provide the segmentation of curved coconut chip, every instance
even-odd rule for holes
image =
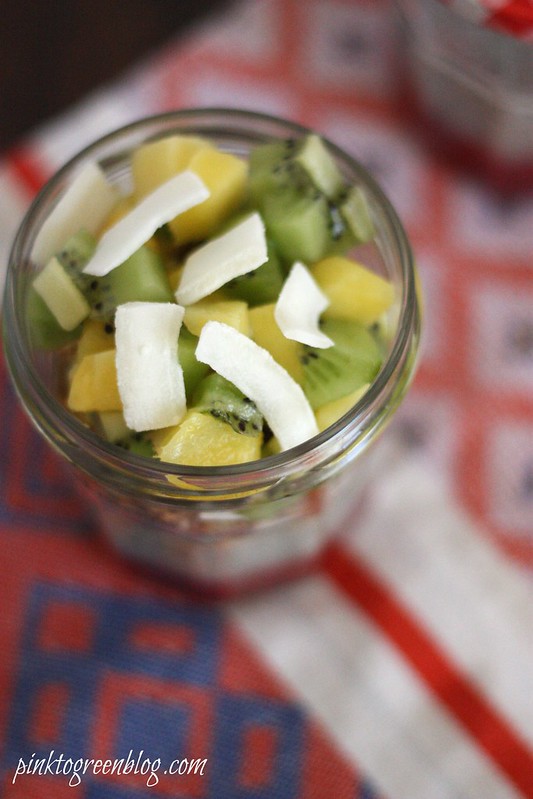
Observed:
[[[318,427],[313,411],[301,388],[267,351],[246,336],[224,323],[209,321],[203,326],[196,352],[197,359],[206,364],[235,385],[254,402],[267,421],[282,450],[297,446],[318,433]]]
[[[37,265],[42,266],[63,247],[64,243],[82,228],[95,235],[120,197],[119,193],[107,180],[102,170],[96,163],[90,162],[81,169],[43,224],[35,240],[30,257]]]
[[[274,309],[275,320],[285,337],[313,347],[322,348],[332,347],[334,341],[320,330],[319,323],[320,316],[329,304],[329,300],[320,288],[306,267],[300,262],[295,262],[282,288]]]
[[[141,200],[133,209],[108,230],[103,235],[93,256],[82,271],[87,274],[97,276],[104,276],[118,266],[150,239],[157,229],[171,220],[209,197],[209,190],[197,175],[188,169],[167,181]]]
[[[259,214],[255,212],[223,234],[196,249],[186,260],[179,285],[175,295],[178,302],[183,305],[190,305],[207,296],[233,279],[257,268],[267,261],[268,257],[264,224]]]

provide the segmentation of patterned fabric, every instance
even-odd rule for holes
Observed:
[[[531,39],[533,32],[533,0],[444,0],[468,18],[484,25],[517,37],[525,39]]]
[[[400,213],[417,255],[425,297],[425,330],[421,363],[412,392],[388,434],[387,462],[361,520],[345,523],[342,538],[313,575],[270,591],[214,605],[194,599],[131,568],[106,549],[88,510],[75,495],[59,461],[20,411],[2,364],[0,374],[1,440],[0,789],[1,798],[145,799],[160,796],[225,799],[522,799],[533,796],[533,709],[530,569],[533,564],[533,199],[497,196],[490,188],[445,165],[425,147],[395,101],[395,73],[391,68],[395,21],[385,0],[244,0],[202,28],[177,41],[19,144],[0,162],[0,242],[2,261],[28,202],[48,175],[89,140],[141,115],[177,107],[231,105],[280,114],[315,127],[358,157],[375,175]]]

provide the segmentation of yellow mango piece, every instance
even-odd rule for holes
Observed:
[[[373,324],[389,308],[394,300],[394,288],[391,283],[354,260],[341,256],[331,256],[322,260],[310,268],[313,276],[330,301],[329,305],[323,313],[323,318],[345,318],[358,321],[365,325]]]
[[[245,199],[247,188],[248,166],[245,161],[234,155],[222,152],[214,148],[204,148],[195,153],[189,162],[188,168],[199,176],[210,191],[210,197],[169,222],[169,227],[176,240],[181,244],[193,241],[201,241],[217,230],[222,223],[238,208]]]
[[[279,454],[281,452],[281,448],[279,442],[276,437],[272,436],[264,445],[262,449],[262,457],[266,457]]]
[[[253,307],[249,309],[249,316],[252,332],[252,337],[258,345],[267,350],[280,365],[284,367],[297,383],[301,383],[303,379],[303,370],[300,358],[301,345],[294,341],[285,337],[276,323],[274,315],[275,303]]]
[[[84,356],[108,350],[114,349],[115,345],[113,333],[106,332],[105,323],[100,320],[94,319],[88,319],[84,322],[81,335],[78,341],[76,352],[76,361],[79,362]]]
[[[136,198],[140,199],[153,191],[160,185],[187,168],[193,155],[201,149],[213,147],[208,141],[200,137],[175,134],[152,142],[148,142],[140,146],[134,153],[132,159],[132,172]]]
[[[132,195],[120,198],[106,219],[99,231],[99,236],[104,235],[102,234],[112,227],[131,211],[135,205],[135,199]]]
[[[357,389],[353,392],[345,396],[327,403],[316,410],[315,415],[320,432],[324,430],[339,419],[352,408],[367,391],[370,384],[366,384]]]
[[[171,268],[168,272],[168,278],[170,287],[173,293],[177,290],[180,282],[183,269],[183,264],[179,265]]]
[[[211,300],[205,299],[186,307],[183,322],[193,335],[199,336],[205,323],[211,320],[222,322],[236,329],[243,334],[249,336],[251,332],[247,302],[236,300]]]
[[[250,436],[238,433],[227,423],[208,414],[189,409],[181,423],[173,428],[168,428],[163,434],[153,436],[152,441],[158,456],[162,461],[177,464],[195,466],[217,466],[237,464],[259,459],[261,455],[262,435]]]
[[[72,373],[69,393],[67,399],[67,405],[70,410],[77,412],[122,410],[122,404],[118,390],[115,360],[115,349],[85,355],[75,367]]]

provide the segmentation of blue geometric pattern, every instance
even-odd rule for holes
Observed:
[[[14,770],[19,758],[46,757],[52,748],[74,759],[94,756],[90,748],[90,726],[101,689],[110,673],[119,676],[140,676],[151,681],[156,680],[196,686],[212,691],[216,683],[220,644],[221,616],[215,609],[184,603],[167,604],[149,599],[129,598],[76,588],[41,584],[34,587],[29,605],[20,653],[20,665],[17,684],[14,689],[4,757],[5,768]],[[160,756],[164,764],[186,752],[185,743],[191,710],[185,704],[181,707],[129,696],[121,706],[113,752],[106,753],[106,757],[121,757],[130,750],[143,750],[153,758]],[[43,646],[48,611],[62,605],[70,609],[87,611],[95,621],[91,634],[89,651],[69,650]],[[68,702],[63,722],[55,740],[41,745],[32,738],[32,714],[38,702],[39,692],[49,684],[66,686]],[[178,634],[189,631],[193,645],[182,651],[145,651],[136,647],[133,638],[136,630],[147,625],[162,625]],[[220,740],[232,740],[221,730]],[[225,756],[231,756],[226,747]]]
[[[90,589],[41,582],[33,586],[28,602],[19,654],[18,678],[13,693],[0,778],[8,785],[20,759],[47,759],[51,750],[68,758],[127,758],[129,751],[160,762],[158,783],[147,786],[147,775],[118,779],[86,772],[76,793],[84,799],[146,799],[169,794],[169,784],[175,799],[201,795],[207,799],[298,799],[305,765],[309,719],[303,709],[291,700],[224,688],[219,681],[224,647],[224,619],[218,608],[175,598],[169,601],[137,596],[128,597]],[[241,783],[240,774],[247,755],[246,736],[250,730],[266,731],[274,743],[265,776],[260,784]],[[43,691],[53,685],[65,688],[66,705],[51,740],[40,740],[35,731],[35,714]],[[174,759],[207,760],[194,790],[185,776],[165,777],[165,769]],[[183,644],[175,647],[149,647],[142,635],[151,630],[164,630],[167,639]],[[103,716],[107,751],[96,751],[103,741],[95,742],[95,733]],[[352,799],[374,799],[375,794],[361,784]],[[64,788],[70,777],[60,773],[51,778]],[[19,791],[26,776],[18,776]],[[198,739],[206,749],[198,752]],[[49,707],[52,717],[57,708]]]
[[[191,723],[191,710],[185,706],[168,705],[162,702],[135,699],[123,703],[120,715],[116,740],[116,751],[129,753],[130,749],[135,752],[143,751],[153,760],[160,758],[162,763],[169,764],[177,757],[177,753],[187,752],[186,742]],[[155,748],[149,748],[149,743],[154,744]]]
[[[59,683],[67,688],[69,700],[64,722],[52,748],[75,758],[91,756],[87,729],[104,675],[110,671],[120,674],[132,674],[202,686],[211,686],[215,681],[219,643],[220,617],[215,611],[193,605],[174,603],[170,605],[154,601],[120,597],[82,589],[41,584],[34,587],[29,604],[21,648],[18,681],[14,691],[4,759],[5,766],[14,768],[20,757],[29,757],[34,751],[37,757],[44,757],[50,750],[48,743],[40,748],[31,738],[30,721],[40,690],[47,685]],[[92,644],[89,652],[42,649],[40,638],[47,610],[62,605],[87,610],[96,621],[92,634]],[[148,624],[164,624],[178,631],[188,627],[193,633],[195,647],[185,652],[145,651],[137,649],[131,639],[136,627]],[[132,722],[138,722],[146,708],[130,703],[123,708],[123,728],[117,742],[127,747],[126,752],[136,744],[141,748],[141,740],[131,739]],[[152,739],[157,754],[162,749],[161,716],[151,725],[143,725],[144,747]],[[179,726],[183,718],[174,718],[173,722]]]
[[[278,705],[255,698],[226,696],[221,698],[217,706],[217,726],[214,749],[214,763],[211,771],[212,777],[213,796],[237,796],[243,799],[279,799],[298,795],[299,776],[302,770],[301,762],[305,721],[302,711],[298,707],[282,703]],[[235,782],[238,778],[243,735],[248,725],[254,724],[276,729],[277,739],[274,760],[274,770],[267,786],[256,789],[244,790]]]

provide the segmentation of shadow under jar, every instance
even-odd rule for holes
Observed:
[[[65,407],[64,399],[65,353],[39,349],[33,346],[29,319],[25,312],[27,297],[37,270],[29,257],[36,234],[83,164],[97,161],[109,181],[127,195],[131,190],[131,153],[145,141],[177,133],[205,136],[221,149],[246,158],[252,147],[272,139],[297,137],[309,131],[296,124],[265,115],[236,110],[204,109],[177,111],[139,121],[107,135],[84,150],[61,169],[40,192],[19,228],[10,257],[4,304],[4,344],[9,368],[21,402],[33,423],[65,461],[76,484],[97,519],[103,535],[113,548],[130,560],[210,596],[227,596],[246,589],[255,589],[305,571],[316,562],[330,540],[342,531],[344,521],[355,512],[369,481],[379,479],[379,469],[373,464],[377,439],[400,404],[413,375],[418,347],[420,314],[411,249],[396,213],[375,182],[353,158],[327,142],[346,181],[360,186],[366,195],[376,232],[374,240],[353,252],[367,265],[392,282],[395,290],[395,329],[379,374],[359,402],[332,426],[310,440],[290,450],[237,466],[209,467],[180,466],[132,454],[100,438]]]

